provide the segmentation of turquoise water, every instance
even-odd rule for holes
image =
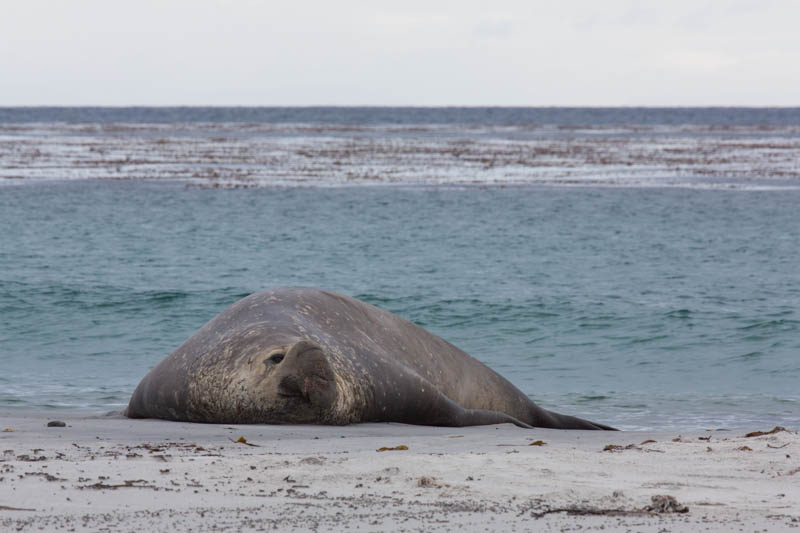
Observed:
[[[712,191],[677,188],[463,187],[411,186],[210,190],[187,188],[180,182],[78,180],[8,185],[0,188],[0,408],[121,410],[142,375],[222,309],[249,293],[279,285],[313,285],[345,293],[399,314],[449,340],[503,374],[542,406],[629,429],[761,428],[776,425],[800,427],[800,254],[799,191]]]

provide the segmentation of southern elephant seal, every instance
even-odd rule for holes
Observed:
[[[541,409],[506,379],[455,346],[407,320],[353,298],[314,288],[286,287],[253,294],[241,300],[214,318],[149,372],[135,390],[125,414],[132,418],[151,418],[210,423],[285,423],[342,424],[383,421],[425,425],[458,426],[494,424],[510,422],[519,426],[570,429],[614,429],[607,426]]]

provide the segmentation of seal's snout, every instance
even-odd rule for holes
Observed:
[[[334,373],[322,347],[310,341],[300,341],[293,345],[287,352],[281,363],[281,375],[278,381],[278,394],[285,398],[299,398],[317,407],[330,406],[335,399],[336,394]]]

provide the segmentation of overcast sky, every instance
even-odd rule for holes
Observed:
[[[800,0],[664,1],[597,0],[449,2],[433,0],[356,1],[352,0],[274,2],[258,1],[169,0],[120,2],[105,0],[12,0],[4,2],[0,22],[0,106],[19,105],[556,105],[719,105],[800,106]]]

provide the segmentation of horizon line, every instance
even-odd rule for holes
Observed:
[[[107,108],[114,109],[137,108],[259,108],[292,109],[338,108],[343,109],[371,108],[378,109],[533,109],[796,109],[800,108],[800,104],[792,105],[770,105],[754,104],[732,105],[725,104],[669,105],[642,105],[638,104],[624,105],[600,105],[596,104],[588,105],[553,105],[477,104],[462,105],[456,104],[434,104],[428,105],[406,104],[401,105],[379,104],[291,104],[287,105],[273,104],[20,104],[4,105],[0,104],[0,109],[51,108]]]

